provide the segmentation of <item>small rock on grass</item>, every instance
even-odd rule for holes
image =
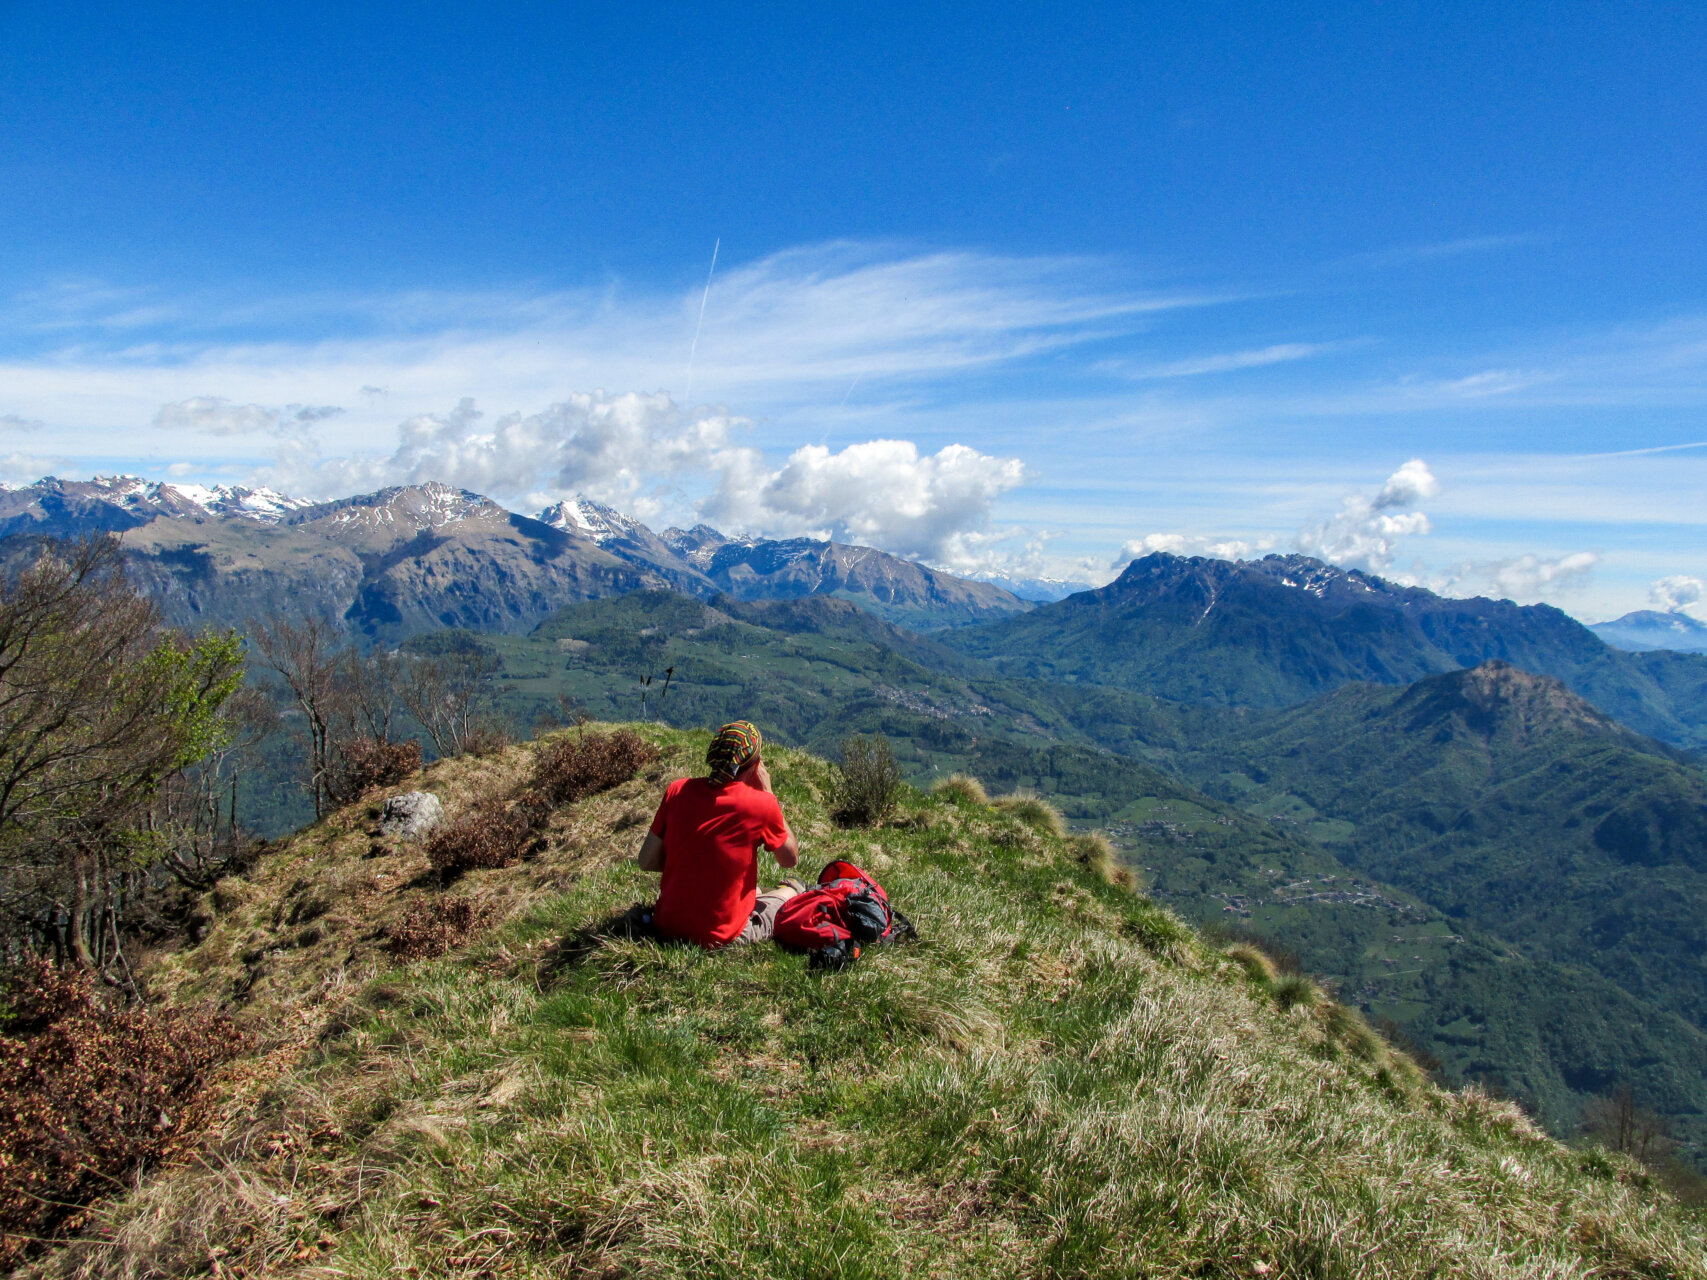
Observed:
[[[382,833],[407,839],[420,839],[443,819],[443,807],[438,798],[430,792],[414,791],[395,796],[386,800],[380,821],[380,829]]]

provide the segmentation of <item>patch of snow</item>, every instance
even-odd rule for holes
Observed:
[[[541,511],[536,518],[547,525],[586,536],[601,546],[613,540],[637,538],[649,531],[639,522],[596,500],[578,494]]]

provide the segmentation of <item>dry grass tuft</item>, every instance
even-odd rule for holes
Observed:
[[[1112,886],[1134,892],[1138,886],[1138,876],[1135,870],[1121,861],[1113,845],[1105,835],[1098,832],[1073,837],[1071,843],[1075,858],[1083,866]]]
[[[1272,958],[1257,946],[1249,943],[1238,943],[1228,948],[1226,954],[1244,973],[1247,978],[1265,988],[1270,986],[1279,978],[1280,970]]]
[[[982,783],[972,776],[956,773],[940,780],[931,789],[931,793],[959,806],[975,806],[984,807],[990,805],[990,799]]]
[[[1058,839],[1067,837],[1067,827],[1060,810],[1037,794],[1023,790],[1007,796],[1000,797],[991,802],[994,808],[1010,815],[1041,835]]]
[[[1275,1002],[1280,1008],[1289,1010],[1295,1008],[1315,1009],[1323,1005],[1326,1000],[1326,995],[1318,984],[1303,974],[1284,974],[1271,983],[1271,993]]]

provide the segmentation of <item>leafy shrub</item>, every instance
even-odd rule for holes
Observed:
[[[334,803],[340,805],[351,803],[371,789],[398,784],[421,767],[422,755],[420,743],[415,740],[398,743],[383,742],[371,737],[361,736],[339,744],[327,787]]]
[[[83,1223],[82,1208],[99,1195],[122,1186],[123,1177],[144,1163],[157,1163],[184,1147],[202,1120],[197,1106],[211,1068],[238,1052],[242,1042],[229,1021],[221,1016],[108,1005],[98,997],[93,975],[41,963],[18,969],[8,982],[5,1033],[0,1038],[0,1230],[0,1270],[16,1265],[31,1241],[77,1230]]]
[[[902,780],[900,770],[886,737],[879,734],[869,737],[855,735],[845,739],[835,787],[833,817],[846,826],[871,826],[880,823],[893,812]]]
[[[552,807],[560,806],[612,788],[632,779],[639,770],[659,757],[658,749],[631,730],[621,730],[610,734],[566,736],[539,752],[529,790]]]
[[[1036,794],[1026,791],[1020,791],[1008,796],[1001,797],[992,802],[994,807],[1011,815],[1040,834],[1060,838],[1066,835],[1066,826],[1062,815],[1057,808]]]
[[[500,798],[488,797],[475,803],[459,817],[438,827],[428,838],[425,852],[431,866],[445,879],[470,870],[508,867],[519,861],[530,838],[532,827],[528,814],[521,808],[511,809]]]
[[[484,907],[467,898],[433,898],[420,899],[412,904],[398,921],[387,929],[387,946],[392,955],[402,960],[428,959],[442,955],[460,945],[484,922],[488,914]]]
[[[977,806],[987,806],[990,802],[987,792],[979,780],[968,775],[956,773],[941,780],[932,787],[932,794],[942,797],[960,807]]]

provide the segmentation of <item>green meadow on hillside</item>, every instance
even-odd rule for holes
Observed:
[[[1358,696],[1397,700],[1407,687],[1355,687],[1270,716],[1180,706],[1117,689],[993,677],[986,666],[833,600],[716,607],[662,591],[571,605],[528,636],[467,636],[500,656],[500,701],[518,722],[557,708],[561,694],[602,718],[641,713],[640,677],[653,675],[645,710],[681,727],[752,715],[775,737],[833,758],[848,733],[884,733],[916,784],[966,771],[998,790],[1033,789],[1045,794],[1079,826],[1106,828],[1162,901],[1192,921],[1261,939],[1336,982],[1343,996],[1423,1049],[1453,1082],[1479,1081],[1523,1100],[1558,1134],[1576,1133],[1596,1100],[1627,1084],[1669,1124],[1687,1159],[1700,1163],[1707,1144],[1707,1035],[1682,994],[1661,1000],[1567,948],[1535,950],[1500,926],[1504,897],[1490,892],[1476,908],[1443,900],[1431,875],[1407,875],[1402,853],[1376,863],[1360,852],[1390,843],[1383,838],[1348,846],[1357,815],[1315,806],[1280,782],[1309,761],[1356,778],[1381,772],[1392,784],[1378,799],[1395,818],[1415,810],[1434,775],[1416,765],[1434,748],[1428,740],[1348,748],[1357,726],[1319,712]],[[1267,788],[1215,782],[1233,767],[1274,772]],[[1470,858],[1492,828],[1486,823],[1453,834]],[[1218,792],[1213,800],[1181,778],[1181,771]],[[1680,955],[1693,926],[1686,919],[1676,931]],[[1574,864],[1557,863],[1549,874],[1575,874]]]
[[[1307,979],[1277,973],[1256,950],[1216,946],[1126,887],[1097,840],[1066,834],[1043,806],[989,806],[968,786],[908,795],[887,826],[844,831],[828,819],[832,766],[796,750],[766,753],[809,868],[846,856],[874,871],[918,925],[921,941],[877,950],[845,973],[809,973],[802,958],[769,947],[713,953],[616,938],[600,927],[655,886],[631,859],[664,779],[695,766],[705,735],[640,725],[665,754],[633,781],[555,811],[526,862],[442,882],[418,847],[376,834],[377,794],[277,844],[250,879],[223,881],[209,896],[204,940],[154,958],[148,981],[175,999],[223,1002],[254,1039],[222,1083],[222,1105],[200,1159],[151,1174],[100,1209],[85,1238],[38,1263],[39,1275],[598,1276],[1707,1276],[1704,1226],[1624,1157],[1558,1145],[1511,1107],[1477,1091],[1445,1092]],[[409,783],[440,795],[453,821],[475,804],[517,794],[535,747],[440,762]],[[479,927],[443,956],[404,961],[389,944],[409,920],[450,902]]]

